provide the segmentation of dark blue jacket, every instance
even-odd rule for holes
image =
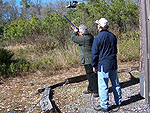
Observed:
[[[101,66],[103,66],[103,71],[105,72],[109,72],[111,70],[116,70],[117,68],[117,41],[116,36],[112,33],[106,30],[102,30],[95,38],[92,46],[92,65],[93,67],[97,67],[99,72],[101,72]]]

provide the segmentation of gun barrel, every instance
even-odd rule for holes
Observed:
[[[74,24],[64,15],[64,16],[67,20],[73,27],[77,28],[78,27]]]

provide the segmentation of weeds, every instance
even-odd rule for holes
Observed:
[[[3,73],[15,73],[16,75],[17,70],[19,70],[18,72],[22,71],[29,70],[28,67],[30,67],[30,70],[34,71],[38,70],[43,71],[45,71],[49,73],[55,73],[55,72],[60,70],[61,69],[69,68],[78,64],[80,64],[78,48],[78,45],[74,44],[69,41],[67,42],[69,43],[64,46],[57,45],[57,42],[51,42],[51,39],[43,36],[44,37],[38,37],[35,41],[34,39],[34,43],[31,41],[28,45],[27,43],[14,46],[8,46],[4,48],[11,51],[13,51],[13,54],[10,54],[10,58],[5,60],[9,62],[12,56],[14,60],[15,59],[25,59],[23,60],[16,60],[16,62],[12,62],[7,65],[6,64],[1,65],[1,69],[3,69]],[[121,38],[118,39],[118,61],[123,62],[131,61],[135,61],[139,60],[139,36],[138,32],[129,32],[121,34]],[[8,56],[2,58],[6,58],[9,57],[9,53]],[[25,62],[25,61],[29,61],[30,63]],[[4,60],[0,60],[3,61],[5,61]],[[5,69],[9,68],[8,69],[8,70]],[[17,61],[17,65],[16,63]]]
[[[122,62],[132,61],[136,61],[139,60],[139,49],[140,45],[139,40],[140,42],[139,33],[137,32],[128,32],[130,33],[126,33],[122,35],[122,40],[118,41],[118,60]]]
[[[50,70],[48,71],[55,72],[57,70],[59,70],[63,68],[68,68],[74,65],[79,63],[79,54],[77,48],[77,46],[75,45],[71,45],[73,46],[69,46],[64,48],[55,49],[48,52],[43,55],[35,60],[33,60],[32,64],[33,69],[46,70]]]

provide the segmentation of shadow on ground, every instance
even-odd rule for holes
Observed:
[[[79,75],[81,76],[72,77],[67,79],[63,82],[55,84],[51,86],[48,87],[51,87],[53,89],[59,86],[62,86],[64,84],[68,84],[81,82],[87,80],[86,77],[86,75]],[[125,88],[139,83],[140,81],[140,79],[133,76],[131,72],[129,72],[130,76],[130,80],[125,82],[120,83],[121,87],[121,88]],[[140,94],[135,95],[133,97],[133,95],[129,97],[129,99],[122,102],[121,106],[129,105],[130,104],[141,100],[144,99]],[[52,104],[54,105],[53,107],[57,113],[61,113],[61,112],[57,106],[55,105],[57,104]],[[111,110],[118,108],[119,110],[118,106],[114,105],[112,105],[111,107],[110,105],[110,110]],[[112,88],[110,86],[109,91],[110,94],[112,92]],[[40,93],[44,91],[45,88],[44,87]],[[54,100],[53,102],[55,103]]]
[[[140,81],[140,79],[133,76],[131,72],[129,72],[130,76],[130,80],[125,82],[121,82],[120,84],[121,88],[123,88],[131,86],[139,83]],[[112,87],[109,88],[109,93],[113,92],[112,91]]]
[[[127,87],[140,83],[140,79],[133,76],[132,73],[129,72],[130,76],[130,80],[125,82],[120,83],[122,89],[123,88]],[[127,98],[129,98],[129,99],[122,102],[121,106],[119,107],[123,106],[128,105],[130,104],[141,100],[144,99],[140,94],[139,92],[137,95],[133,95]],[[112,110],[118,107],[119,106],[113,105],[110,107],[110,110]],[[110,94],[112,92],[112,88],[110,86],[109,91]]]
[[[129,99],[122,102],[122,103],[120,107],[123,106],[129,105],[130,104],[141,100],[144,99],[140,94],[139,94],[129,97]],[[111,107],[110,105],[110,110],[116,109],[118,106],[116,105],[112,105]]]

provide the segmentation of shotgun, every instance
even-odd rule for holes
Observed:
[[[64,16],[66,19],[71,25],[72,26],[77,29],[79,30],[77,26],[74,24],[64,15]]]

